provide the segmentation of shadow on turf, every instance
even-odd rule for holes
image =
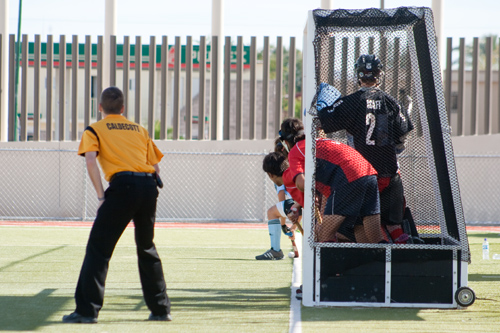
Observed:
[[[66,247],[64,244],[63,246],[59,246],[36,254],[22,259],[23,260],[14,261],[5,266],[1,267],[0,266],[0,271],[1,271],[14,266],[20,263],[28,261],[33,259],[37,257],[43,256],[49,253],[58,251]],[[1,330],[1,326],[0,328]]]
[[[196,311],[224,311],[222,312],[235,311],[275,311],[277,307],[282,306],[289,307],[290,293],[290,288],[263,289],[189,289],[167,288],[173,309],[196,309]],[[137,302],[134,308],[127,311],[137,311],[147,309],[142,296],[128,296],[127,299]],[[119,308],[122,310],[126,307],[130,307],[130,304],[113,304],[113,301],[107,298],[107,306],[102,309],[114,311]]]
[[[173,308],[180,309],[194,309],[207,312],[214,311],[221,312],[238,311],[260,311],[264,312],[275,311],[279,307],[288,308],[288,303],[290,296],[290,288],[279,288],[277,289],[168,289]],[[48,326],[60,323],[60,321],[48,320],[55,313],[61,311],[68,302],[73,302],[73,297],[50,296],[56,289],[46,289],[34,296],[0,296],[0,331],[34,331],[44,326]],[[120,297],[116,298],[112,296],[106,298],[106,305],[102,310],[111,312],[136,311],[143,311],[147,309],[142,295],[125,297],[133,302],[116,302]],[[120,319],[115,321],[125,322],[130,320]],[[138,321],[146,321],[146,317]],[[138,320],[131,320],[133,323]]]
[[[50,296],[56,289],[45,289],[35,296],[0,296],[0,331],[33,331],[42,326],[50,325],[53,323],[47,319],[61,309],[68,302],[72,300],[72,297]]]
[[[370,321],[374,322],[379,321],[423,321],[425,320],[418,315],[421,309],[413,308],[352,308],[334,307],[320,308],[302,307],[302,321],[317,322],[334,322],[357,321]],[[404,331],[403,326],[401,331]]]
[[[469,234],[469,238],[470,237],[486,238],[491,239],[500,238],[500,234],[496,233],[472,233],[474,234]]]
[[[481,282],[490,281],[500,281],[500,274],[469,274],[468,276],[468,280],[471,281],[477,281]]]
[[[283,306],[284,303],[288,309],[290,296],[290,288],[264,289],[188,289],[168,288],[168,292],[173,308],[182,309],[195,309],[198,311],[213,311],[214,309],[218,311],[243,311],[247,310],[258,311],[263,311],[276,310],[276,306]],[[130,296],[129,299],[137,300],[137,304],[134,310],[144,309],[146,306],[141,296]]]

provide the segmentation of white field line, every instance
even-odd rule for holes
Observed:
[[[296,295],[296,291],[302,283],[302,243],[303,239],[300,233],[296,232],[296,240],[295,240],[299,254],[299,258],[294,258],[293,268],[291,290],[290,314],[289,327],[289,333],[302,333],[301,316],[301,300],[297,300]]]

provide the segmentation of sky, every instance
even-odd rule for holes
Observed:
[[[186,36],[192,36],[195,42],[199,36],[209,36],[211,32],[211,0],[146,0],[142,1],[132,0],[117,0],[117,39],[120,44],[124,36],[142,36],[144,41],[149,40],[149,36],[157,36],[157,40],[166,34],[173,43],[173,36],[180,36],[183,42]],[[320,7],[322,0],[224,0],[224,35],[234,37],[243,35],[245,44],[250,44],[250,36],[270,36],[272,42],[276,36],[283,36],[286,42],[291,35],[297,37],[297,47],[301,48],[304,29],[308,11]],[[79,40],[83,42],[85,34],[92,36],[92,41],[96,43],[98,35],[104,35],[104,8],[105,0],[86,0],[82,1],[64,0],[22,0],[22,13],[21,34],[29,34],[29,39],[34,40],[35,33],[41,35],[42,41],[46,41],[46,35],[80,35]],[[444,36],[455,38],[458,45],[458,37],[465,37],[466,41],[489,34],[500,35],[500,21],[497,16],[500,11],[500,0],[444,0]],[[354,9],[380,7],[380,0],[333,0],[334,8]],[[402,6],[431,7],[433,0],[385,0],[385,8],[393,8]],[[20,0],[9,0],[9,34],[17,34],[19,6]]]

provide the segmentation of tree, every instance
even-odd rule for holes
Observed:
[[[301,111],[302,80],[302,52],[296,49],[295,54],[296,65],[295,66],[295,90],[296,94],[295,101],[295,111],[294,113],[295,117],[300,117]],[[289,75],[289,66],[290,52],[289,48],[283,47],[283,90],[281,94],[282,100],[283,110],[288,110],[288,97]],[[277,50],[274,45],[270,45],[270,80],[276,79],[276,54]],[[258,51],[257,60],[263,61],[263,50]]]
[[[479,38],[479,48],[478,69],[483,71],[486,67],[486,38],[491,36],[492,40],[492,69],[499,69],[499,37],[495,34],[490,35],[485,35]],[[473,42],[472,42],[465,45],[465,69],[469,70],[472,69],[473,57]],[[456,68],[458,67],[459,55],[459,48],[458,46],[452,49],[454,54],[453,66]]]

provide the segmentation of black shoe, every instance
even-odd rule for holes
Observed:
[[[282,250],[276,251],[275,252],[272,248],[270,249],[261,255],[255,257],[256,260],[279,260],[283,259],[284,256]]]
[[[413,236],[411,237],[413,244],[425,244],[425,241],[421,238],[417,236]]]
[[[65,323],[97,323],[97,318],[93,317],[86,317],[79,314],[75,312],[72,313],[68,315],[64,315],[62,320],[64,324]]]
[[[172,318],[171,314],[157,315],[153,315],[153,313],[151,313],[148,319],[148,320],[153,321],[172,321]]]

